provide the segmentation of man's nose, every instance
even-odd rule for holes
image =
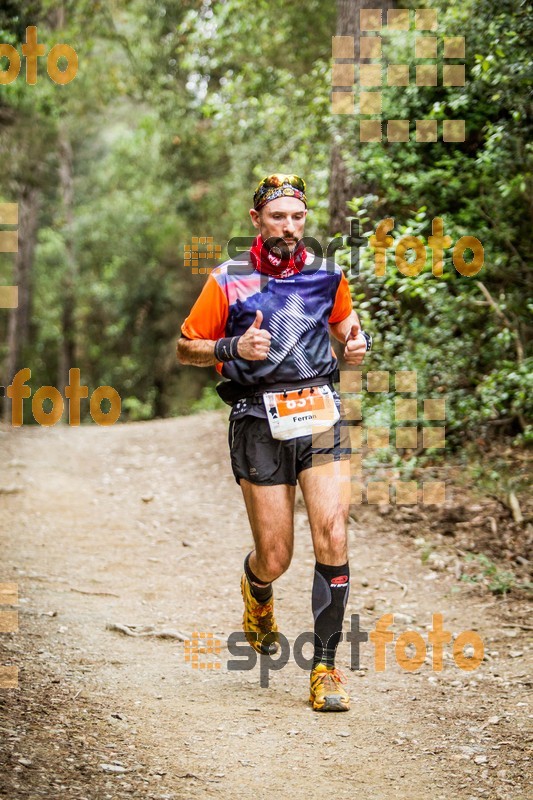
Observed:
[[[284,229],[285,233],[295,234],[295,227],[294,223],[291,219],[287,219],[285,222]]]

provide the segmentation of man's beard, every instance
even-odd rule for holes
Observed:
[[[269,237],[277,240],[276,244],[271,248],[275,253],[281,257],[290,257],[294,252],[298,246],[300,240],[296,237],[293,239],[288,241],[283,237]]]

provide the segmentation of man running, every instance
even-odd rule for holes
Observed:
[[[256,547],[245,557],[241,588],[244,604],[243,626],[248,641],[260,654],[273,654],[278,648],[272,583],[289,568],[293,551],[293,521],[296,483],[301,487],[308,514],[316,560],[312,593],[314,624],[314,648],[310,700],[316,711],[346,711],[350,703],[341,673],[335,667],[335,654],[340,638],[349,589],[349,571],[346,529],[350,498],[350,443],[348,428],[339,420],[340,400],[332,384],[337,365],[329,334],[345,344],[344,358],[347,365],[360,365],[371,344],[370,336],[362,332],[344,273],[335,263],[308,254],[302,240],[307,212],[305,181],[295,175],[274,174],[261,180],[254,194],[250,221],[259,232],[250,250],[214,269],[181,329],[177,350],[180,363],[201,366],[214,366],[227,381],[218,386],[220,395],[231,404],[229,439],[232,469],[243,495]]]

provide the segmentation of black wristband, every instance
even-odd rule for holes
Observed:
[[[230,337],[222,338],[216,341],[214,351],[215,359],[220,362],[227,362],[235,359],[239,357],[238,354],[237,347],[240,336]]]
[[[361,331],[361,333],[365,339],[366,341],[366,348],[367,352],[371,350],[373,340],[371,335],[364,331]]]

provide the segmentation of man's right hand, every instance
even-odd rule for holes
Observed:
[[[238,355],[245,360],[265,360],[268,356],[270,348],[271,334],[266,330],[262,330],[260,327],[263,320],[263,315],[261,311],[257,309],[255,320],[246,332],[240,336],[237,347]]]

